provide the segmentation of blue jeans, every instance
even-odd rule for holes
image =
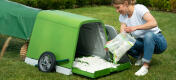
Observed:
[[[153,32],[149,32],[145,34],[144,37],[145,38],[137,38],[136,41],[135,45],[130,49],[127,53],[135,58],[140,58],[140,56],[143,56],[142,59],[143,62],[149,63],[151,60],[153,53],[159,54],[166,50],[167,46],[167,43],[164,37],[161,33],[154,34]]]

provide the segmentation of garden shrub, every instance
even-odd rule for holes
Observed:
[[[151,6],[158,9],[159,10],[170,11],[174,11],[172,10],[176,9],[176,0],[150,0],[150,2]]]
[[[146,6],[152,6],[150,4],[150,0],[136,0],[137,2],[137,4],[142,4]]]

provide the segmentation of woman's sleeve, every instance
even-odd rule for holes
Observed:
[[[150,12],[146,6],[142,5],[138,5],[137,8],[137,13],[141,18],[146,14],[144,13]]]

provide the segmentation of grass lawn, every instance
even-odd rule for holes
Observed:
[[[176,76],[175,78],[176,72],[176,35],[175,37],[176,31],[176,14],[172,13],[155,11],[152,11],[153,16],[155,17],[157,21],[159,26],[162,30],[163,35],[166,37],[168,43],[168,47],[166,51],[164,53],[160,54],[155,54],[152,59],[151,66],[149,72],[146,76],[142,77],[137,77],[133,74],[141,67],[136,67],[133,65],[130,69],[120,72],[116,72],[109,75],[102,77],[96,79],[99,80],[176,80]],[[74,74],[69,76],[57,73],[45,73],[38,71],[38,68],[30,66],[21,61],[19,55],[20,46],[24,43],[24,41],[19,39],[13,39],[10,44],[4,56],[0,61],[0,80],[84,80],[91,79],[86,77]],[[78,14],[82,15],[96,18],[101,20],[106,24],[108,24],[113,25],[119,32],[120,23],[119,25],[118,16],[119,16],[112,7],[101,6],[99,7],[87,7],[83,8],[71,9],[64,10],[64,11]],[[0,42],[1,48],[3,42],[6,37],[1,35],[0,38]]]

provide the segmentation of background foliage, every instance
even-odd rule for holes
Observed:
[[[150,0],[150,3],[153,8],[157,8],[158,10],[171,11],[175,11],[176,9],[176,0]]]
[[[30,6],[43,9],[59,9],[74,8],[86,6],[90,6],[101,5],[109,5],[111,4],[111,0],[11,0],[17,2]]]
[[[31,6],[36,8],[45,9],[62,9],[75,8],[87,6],[92,6],[107,5],[111,5],[111,1],[113,0],[11,0],[17,2],[24,4],[28,6]],[[149,7],[152,7],[152,9],[166,11],[172,11],[176,12],[176,0],[137,0],[137,4],[142,4]]]

